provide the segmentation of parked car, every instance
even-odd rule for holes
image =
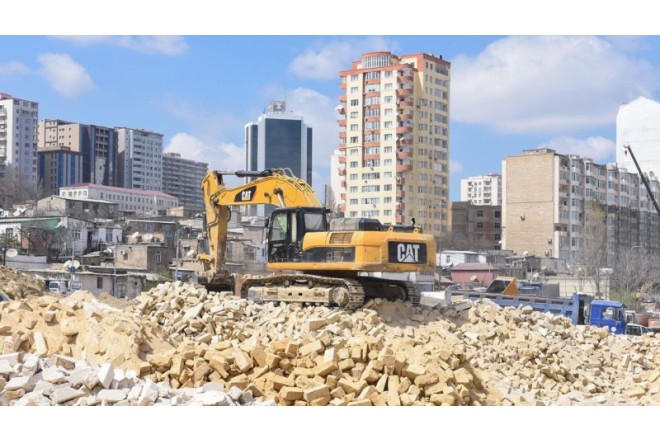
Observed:
[[[629,336],[640,336],[647,333],[651,333],[652,331],[648,328],[642,325],[630,323],[626,325],[626,335]]]

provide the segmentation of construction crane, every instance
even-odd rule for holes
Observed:
[[[652,201],[657,213],[660,217],[660,208],[655,198],[646,175],[643,173],[630,146],[631,145],[624,145],[625,152],[626,156],[629,152],[632,159],[645,186],[649,196]]]

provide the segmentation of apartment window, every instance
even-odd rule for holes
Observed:
[[[103,289],[103,277],[97,277],[97,289]]]
[[[161,263],[162,256],[160,251],[157,251],[155,255],[156,257],[156,261],[157,263]]]
[[[499,210],[494,212],[494,216],[495,218],[499,218],[501,217],[501,213]]]
[[[478,210],[476,214],[476,217],[483,217],[483,210]]]
[[[357,93],[359,92],[359,88],[356,86],[352,87],[351,86],[350,93]]]
[[[357,99],[354,99],[350,100],[350,105],[353,106],[358,106],[359,104],[359,100]]]
[[[357,131],[359,129],[359,125],[357,124],[351,124],[350,126],[350,130],[353,131]]]
[[[353,161],[349,163],[349,167],[353,168],[358,167],[358,161]]]

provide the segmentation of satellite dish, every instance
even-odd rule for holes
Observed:
[[[140,232],[134,232],[131,236],[131,238],[136,239],[140,236]]]
[[[527,251],[525,251],[521,254],[525,257],[527,257],[529,254],[529,252]]]
[[[80,266],[80,262],[76,260],[67,260],[63,265],[64,268],[69,269],[72,267],[76,269],[78,269]]]
[[[71,266],[71,260],[67,260],[67,261],[63,263],[63,267],[66,269],[69,269]]]
[[[153,239],[154,235],[150,233],[148,233],[143,236],[144,241],[149,242]]]
[[[79,261],[75,260],[73,260],[73,267],[76,269],[78,269],[81,265]]]
[[[16,249],[12,248],[11,248],[6,251],[6,257],[12,258],[17,256],[18,255],[18,251]]]
[[[196,253],[197,252],[193,249],[189,250],[186,254],[187,257],[193,257]]]
[[[478,280],[477,275],[473,274],[470,278],[469,280],[472,282],[476,282]]]

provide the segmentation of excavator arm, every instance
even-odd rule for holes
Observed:
[[[227,232],[230,215],[230,206],[238,206],[268,204],[280,207],[306,206],[311,207],[323,207],[312,189],[307,182],[292,175],[289,170],[281,169],[269,169],[261,172],[249,171],[226,172],[212,171],[208,172],[201,183],[205,205],[206,215],[206,228],[209,254],[199,254],[199,259],[202,263],[206,279],[204,284],[217,290],[233,290],[233,281],[225,268],[226,260]],[[246,184],[228,189],[224,182],[223,176],[252,177],[257,178]]]

